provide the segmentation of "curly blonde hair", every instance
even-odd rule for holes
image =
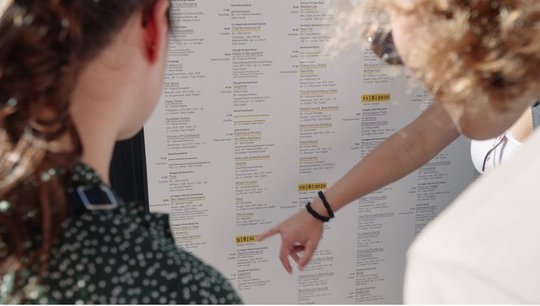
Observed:
[[[540,86],[540,1],[536,0],[371,0],[364,1],[343,0],[334,0],[331,10],[340,20],[336,29],[332,47],[342,48],[347,45],[347,40],[366,32],[367,26],[387,26],[388,21],[383,11],[389,8],[397,10],[404,14],[414,14],[420,21],[414,31],[418,40],[414,46],[412,60],[407,64],[427,86],[431,93],[439,102],[443,102],[453,117],[459,117],[465,107],[472,112],[490,112],[503,115],[514,107],[523,107],[514,101],[528,100],[531,104],[537,96]]]

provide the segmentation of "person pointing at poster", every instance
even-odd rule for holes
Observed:
[[[337,210],[353,200],[404,176],[426,162],[461,134],[474,139],[485,139],[498,136],[508,129],[525,138],[530,132],[523,124],[530,116],[529,109],[540,96],[540,56],[539,23],[540,3],[533,1],[477,1],[464,3],[460,1],[409,1],[390,0],[378,2],[390,16],[393,39],[404,64],[424,82],[436,100],[417,120],[394,135],[378,147],[335,184],[313,201],[308,210],[300,212],[260,236],[260,241],[279,232],[282,238],[280,258],[287,272],[293,271],[287,257],[293,258],[302,270],[311,258],[323,231],[323,221],[328,221]],[[538,248],[528,248],[515,238],[505,241],[518,250],[500,261],[492,261],[493,266],[486,267],[478,273],[486,273],[484,281],[459,270],[450,277],[437,264],[442,262],[439,250],[448,249],[444,246],[453,226],[462,222],[456,216],[463,218],[478,205],[479,190],[488,191],[482,184],[491,188],[493,195],[497,194],[497,184],[502,182],[500,173],[511,173],[508,165],[481,179],[440,217],[421,234],[409,253],[409,264],[406,282],[406,301],[435,303],[446,302],[509,301],[517,302],[538,301],[538,296],[520,287],[519,275],[501,274],[515,277],[507,280],[486,270],[498,270],[496,263],[520,258],[530,264],[530,259],[540,254]],[[470,257],[461,258],[462,253],[449,251],[454,257],[451,262],[473,270],[479,264],[473,259],[482,252],[498,249],[487,236],[481,236],[480,244],[486,248],[479,251],[472,242],[456,238],[478,233],[488,233],[495,225],[479,214],[467,228],[453,236],[455,251],[467,246]],[[516,173],[519,183],[512,184],[516,189],[505,188],[506,196],[519,191],[522,208],[511,209],[514,223],[521,216],[531,227],[536,224],[530,218],[534,196],[531,174],[538,173],[537,159],[528,160],[532,167],[523,167]],[[498,285],[509,290],[490,297],[501,299],[481,299],[491,296],[485,293],[496,291],[486,283],[492,277],[497,279]],[[532,158],[540,140],[537,132],[522,149]],[[489,199],[501,211],[508,211],[511,201],[504,202],[490,195],[483,202]],[[448,281],[439,285],[430,278],[430,273]],[[539,231],[529,231],[525,236],[532,240]],[[511,233],[513,224],[509,222],[504,229]],[[524,159],[516,158],[511,164],[519,164]],[[369,42],[375,43],[379,40],[372,35]],[[531,274],[538,270],[534,264]],[[437,242],[438,249],[430,249]],[[426,264],[421,258],[429,258]],[[479,288],[476,297],[474,288]],[[430,295],[435,291],[439,296]]]
[[[355,200],[400,179],[421,167],[447,146],[459,137],[460,133],[440,104],[434,102],[421,116],[377,147],[358,163],[344,176],[323,193],[327,202],[331,204],[332,211],[335,212]],[[292,268],[287,257],[291,256],[297,263],[301,270],[308,264],[322,235],[323,229],[323,223],[307,211],[301,211],[277,226],[258,237],[261,241],[280,232],[283,241],[280,253],[280,259],[288,273],[292,273]],[[518,146],[532,133],[531,112],[529,108],[510,129],[496,138],[482,141],[473,141],[472,150],[483,151],[473,160],[478,172],[482,173],[491,165],[483,160],[495,162],[508,159],[511,155],[508,147],[503,147],[498,151],[493,150],[503,137],[512,137]],[[318,194],[311,202],[310,207],[323,217],[328,217],[328,212]],[[498,153],[497,157],[488,158],[494,153]],[[486,151],[486,145],[481,143],[491,143]],[[296,255],[302,251],[303,256]]]

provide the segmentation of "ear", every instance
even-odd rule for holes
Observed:
[[[146,57],[150,63],[154,63],[158,61],[160,57],[164,54],[164,49],[167,48],[167,42],[169,26],[169,9],[170,5],[169,0],[156,0],[152,7],[143,13],[142,24],[144,35],[144,45]]]

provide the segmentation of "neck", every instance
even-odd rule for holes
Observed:
[[[108,100],[97,100],[81,98],[75,95],[72,106],[71,113],[76,124],[83,148],[82,161],[92,167],[100,176],[105,183],[110,184],[109,173],[110,164],[119,129],[118,117],[117,113],[121,113],[120,109],[116,107],[120,98]]]
[[[114,137],[107,137],[105,133],[98,133],[94,127],[92,134],[83,133],[83,129],[79,128],[82,144],[83,142],[83,151],[82,162],[92,167],[99,175],[104,183],[110,184],[109,171],[111,161],[114,148],[115,141]]]
[[[101,120],[95,120],[91,118],[86,118],[89,120],[80,120],[76,121],[79,134],[83,147],[82,161],[92,167],[100,176],[105,183],[110,184],[109,177],[109,169],[116,140],[116,134],[112,132],[110,126]]]
[[[132,43],[126,43],[123,38],[101,51],[97,57],[85,64],[79,75],[72,97],[70,112],[77,128],[83,147],[82,161],[94,169],[105,183],[109,183],[109,169],[116,140],[120,137],[125,137],[126,131],[130,127],[126,124],[132,119],[128,115],[132,110],[133,101],[139,101],[141,92],[137,86],[144,80],[140,62],[136,60],[137,52],[133,51]]]

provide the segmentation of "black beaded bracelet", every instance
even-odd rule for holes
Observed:
[[[311,206],[311,202],[308,202],[306,205],[306,210],[315,218],[323,222],[327,222],[331,219],[328,217],[326,217],[321,215],[314,210],[313,209]]]
[[[329,219],[334,218],[334,213],[330,205],[326,199],[322,191],[319,191],[318,194],[319,198],[323,201],[322,202],[328,213]]]

